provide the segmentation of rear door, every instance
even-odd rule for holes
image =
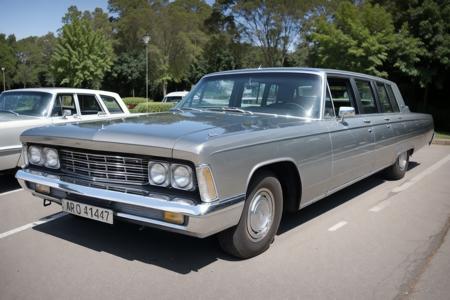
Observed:
[[[372,164],[371,157],[374,145],[374,135],[371,120],[366,115],[360,113],[366,110],[370,103],[364,103],[365,107],[362,107],[359,98],[359,93],[356,92],[356,86],[355,82],[352,78],[343,76],[335,77],[328,75],[328,83],[332,101],[336,116],[338,116],[339,107],[348,106],[355,107],[355,117],[347,117],[343,120],[338,117],[329,122],[328,120],[330,136],[333,148],[333,175],[332,184],[330,190],[342,186],[370,173]]]

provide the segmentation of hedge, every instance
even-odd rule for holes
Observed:
[[[162,112],[167,111],[172,108],[175,105],[171,103],[152,102],[148,102],[150,103],[141,103],[136,106],[132,111],[133,112],[139,113],[154,112]]]
[[[127,98],[123,98],[123,100],[129,109],[131,109],[135,108],[138,104],[142,103],[147,102],[147,100],[146,98],[138,97],[125,97]],[[154,101],[149,99],[150,103],[151,102]]]

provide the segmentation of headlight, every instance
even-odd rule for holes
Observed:
[[[168,186],[170,182],[169,177],[169,166],[167,163],[157,162],[149,162],[148,168],[149,178],[149,183],[153,185],[164,186]]]
[[[43,147],[43,152],[45,161],[44,166],[48,168],[57,169],[60,167],[58,152],[56,149],[50,148],[45,147],[44,149]]]
[[[176,188],[186,190],[191,190],[193,187],[193,177],[191,168],[187,166],[183,165],[176,164],[172,164],[171,169],[171,174],[172,178],[171,183],[174,188]]]
[[[42,148],[37,146],[32,146],[28,147],[28,159],[31,164],[42,166],[44,163],[44,157],[42,152]]]

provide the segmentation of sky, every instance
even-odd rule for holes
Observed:
[[[0,0],[0,32],[7,35],[14,34],[17,40],[30,36],[42,36],[49,32],[56,33],[57,29],[62,26],[62,18],[70,5],[75,5],[80,11],[88,10],[93,11],[97,6],[106,11],[108,6],[107,0]]]

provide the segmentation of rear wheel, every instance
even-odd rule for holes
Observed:
[[[238,225],[219,234],[219,241],[221,246],[224,251],[234,256],[241,258],[249,258],[257,255],[267,250],[273,241],[281,220],[283,205],[283,197],[281,184],[272,172],[262,172],[254,177],[250,185],[243,211],[240,221]]]
[[[409,160],[409,155],[408,151],[405,151],[400,154],[397,158],[396,162],[385,170],[384,174],[386,178],[396,180],[403,178],[408,168]]]

